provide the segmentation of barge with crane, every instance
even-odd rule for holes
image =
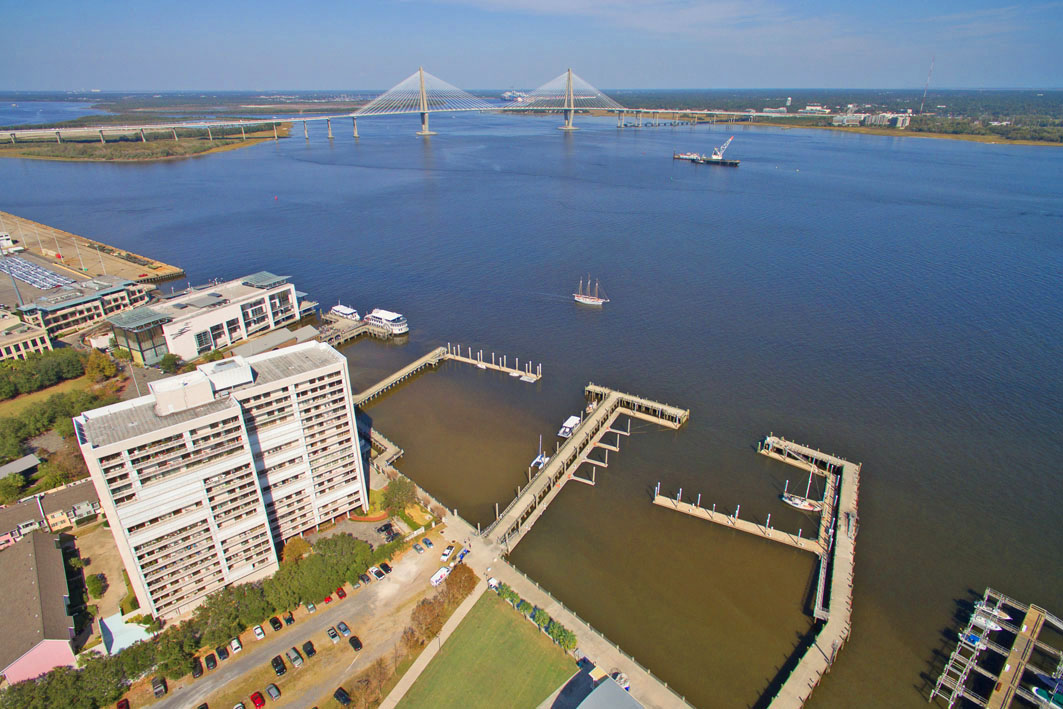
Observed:
[[[709,164],[736,167],[740,165],[740,160],[726,159],[722,156],[733,140],[735,136],[731,136],[723,145],[714,148],[712,154],[707,156],[693,152],[673,153],[673,159],[682,160],[687,160],[696,164]]]

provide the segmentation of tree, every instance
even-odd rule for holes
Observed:
[[[302,558],[311,551],[310,545],[303,537],[296,536],[284,543],[282,551],[282,562],[291,562]]]
[[[444,586],[449,596],[449,601],[452,605],[458,603],[469,595],[473,590],[478,582],[478,578],[473,570],[463,563],[455,566],[444,582]]]
[[[163,356],[159,362],[159,365],[162,370],[168,374],[175,374],[182,365],[182,359],[173,353],[168,353]]]
[[[226,587],[207,596],[203,603],[196,608],[194,622],[205,644],[212,647],[227,642],[238,634],[243,628],[240,623],[238,606],[234,592],[231,587]]]
[[[517,605],[517,609],[521,614],[526,616],[531,611],[533,607],[527,600],[521,599]]]
[[[92,350],[87,359],[85,366],[85,372],[93,381],[100,382],[113,377],[117,375],[117,365],[109,356],[98,350]]]
[[[88,563],[83,559],[78,557],[72,557],[67,562],[69,567],[73,570],[80,570],[84,568]]]
[[[115,348],[113,353],[115,358],[116,359],[123,362],[132,362],[132,356],[131,352],[127,349],[118,347],[120,348]]]
[[[437,598],[427,598],[420,601],[414,609],[411,615],[412,626],[422,639],[426,641],[437,635],[440,631],[444,622],[442,615],[443,603]]]
[[[98,599],[102,597],[106,589],[106,579],[104,574],[91,574],[86,579],[86,588],[92,598]]]
[[[390,482],[387,487],[384,494],[384,505],[391,514],[399,514],[405,511],[405,509],[416,501],[416,489],[412,481],[405,477],[399,476],[398,478]]]
[[[533,612],[531,618],[540,628],[545,628],[551,621],[550,617],[543,609],[536,607]]]
[[[220,360],[224,358],[224,353],[221,351],[216,349],[209,352],[203,356],[204,361],[211,362]]]
[[[7,504],[14,502],[20,498],[26,483],[25,479],[21,473],[12,473],[0,479],[0,503]]]

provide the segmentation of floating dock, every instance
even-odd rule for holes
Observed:
[[[1063,676],[1063,650],[1044,642],[1039,636],[1047,627],[1056,635],[1063,633],[1063,621],[1043,608],[1015,600],[991,588],[986,588],[979,606],[1014,613],[1013,618],[1023,617],[1017,624],[990,615],[976,607],[959,637],[959,641],[942,671],[929,698],[931,702],[937,697],[943,697],[950,708],[963,701],[988,709],[1007,709],[1013,706],[1048,706],[1048,699],[1035,695],[1033,690],[1039,687],[1043,691],[1048,689],[1025,673],[1034,671],[1057,680]],[[994,687],[987,698],[977,693],[968,685],[973,673],[981,676]],[[1003,657],[1003,669],[996,672],[986,668],[981,661],[986,652],[999,656],[993,666],[999,666]],[[1049,661],[1055,663],[1054,667],[1037,667],[1030,664],[1034,650]],[[991,619],[1001,630],[988,630],[975,620],[980,617]],[[1013,639],[996,641],[1000,633]],[[1025,701],[1015,704],[1017,698]]]
[[[6,232],[28,252],[45,259],[49,264],[88,278],[104,275],[116,276],[140,283],[155,283],[183,277],[185,273],[182,269],[168,264],[5,212],[0,211],[0,232]]]
[[[816,554],[820,560],[813,615],[821,624],[813,641],[769,704],[775,709],[789,709],[802,706],[832,664],[838,651],[848,638],[851,630],[851,610],[855,556],[855,540],[858,529],[857,501],[861,466],[770,434],[758,446],[759,453],[823,476],[826,480],[817,538],[812,539],[770,527],[770,517],[762,524],[741,519],[739,505],[732,514],[702,508],[699,494],[697,505],[682,501],[682,489],[675,498],[661,496],[659,483],[653,499],[654,504],[771,541]]]
[[[585,396],[593,408],[543,467],[518,491],[517,495],[481,536],[492,539],[508,554],[530,529],[568,481],[574,480],[595,485],[597,469],[608,467],[608,451],[618,451],[621,437],[630,435],[630,431],[612,427],[620,415],[626,415],[677,430],[690,418],[688,410],[617,391],[590,383],[585,389]],[[576,476],[577,471],[584,465],[592,465],[592,476],[589,480]],[[597,448],[605,449],[604,460],[594,458],[590,455]],[[613,434],[617,437],[615,445],[604,441],[606,434]]]

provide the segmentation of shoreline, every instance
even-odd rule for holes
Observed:
[[[124,164],[160,162],[195,158],[253,146],[274,140],[271,131],[257,131],[248,135],[246,139],[216,138],[215,141],[230,141],[203,151],[181,155],[171,155],[152,157],[107,158],[99,157],[76,157],[22,154],[15,148],[0,148],[0,158],[82,163],[120,163]],[[282,123],[277,126],[278,139],[290,137],[291,123]],[[185,138],[184,140],[200,141],[207,140],[203,138]],[[21,145],[32,146],[36,143],[27,142]],[[131,145],[141,145],[144,143],[132,142]]]
[[[789,129],[803,129],[826,130],[884,137],[904,137],[927,138],[964,141],[996,145],[1013,145],[1055,147],[1063,147],[1063,142],[1058,142],[1026,140],[1009,140],[996,136],[989,136],[970,134],[952,134],[911,131],[900,129],[881,128],[860,126],[850,127],[836,126],[799,125],[782,123],[774,121],[757,121],[753,122],[744,122],[745,125],[778,127]]]

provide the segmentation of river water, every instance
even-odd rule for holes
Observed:
[[[368,410],[378,426],[408,451],[400,468],[469,520],[486,524],[510,500],[543,436],[551,449],[559,422],[582,406],[582,388],[589,380],[691,409],[690,423],[677,433],[637,422],[593,487],[569,484],[517,549],[512,561],[699,707],[755,705],[810,625],[807,608],[815,568],[811,556],[654,507],[649,500],[654,486],[757,519],[809,535],[816,522],[777,501],[785,484],[804,486],[800,471],[754,454],[756,440],[771,431],[863,463],[853,636],[814,696],[811,707],[925,706],[926,680],[961,602],[988,585],[1063,613],[1059,488],[1063,386],[1063,151],[1042,148],[753,127],[616,130],[612,120],[577,119],[581,131],[564,135],[556,117],[472,116],[433,117],[434,138],[416,138],[414,118],[364,120],[356,143],[340,124],[331,144],[315,125],[310,136],[184,161],[135,166],[0,160],[0,209],[180,265],[195,283],[271,269],[325,304],[394,308],[408,315],[414,331],[406,344],[359,343],[347,348],[357,388],[448,340],[543,363],[544,379],[537,385],[451,363],[398,389]],[[739,170],[672,161],[672,149],[706,152],[732,134]],[[600,312],[581,308],[568,296],[587,271],[600,279],[612,301]]]
[[[0,101],[0,126],[7,126],[41,124],[69,121],[85,116],[103,113],[92,108],[91,104],[86,102],[28,101]]]

